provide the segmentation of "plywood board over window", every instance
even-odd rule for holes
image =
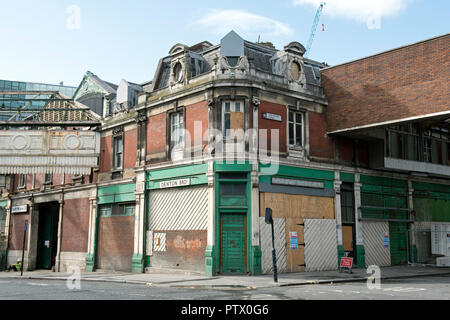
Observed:
[[[264,218],[265,212],[265,208],[271,208],[273,212],[273,219],[285,219],[286,263],[286,272],[300,272],[305,271],[305,247],[301,244],[305,244],[304,231],[304,223],[305,219],[323,219],[334,222],[334,202],[333,198],[286,194],[268,193],[260,193],[260,207],[261,209],[260,216]],[[298,240],[298,249],[290,249],[290,232],[296,232]],[[336,250],[336,244],[333,249]]]
[[[244,113],[242,112],[230,112],[230,129],[244,129]]]

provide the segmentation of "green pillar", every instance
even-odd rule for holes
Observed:
[[[262,253],[260,247],[261,246],[252,246],[252,252],[251,256],[250,267],[252,275],[261,275],[262,271],[261,266],[261,257]]]
[[[205,274],[208,276],[214,276],[216,267],[215,258],[214,259],[215,254],[214,246],[208,246],[206,247],[205,256]]]
[[[343,245],[339,245],[337,246],[338,256],[338,266],[340,266],[340,264],[341,258],[345,256],[345,251]]]
[[[86,256],[86,272],[94,272],[95,270],[95,261],[94,254],[90,253],[89,252]]]
[[[363,245],[357,245],[356,249],[357,263],[357,267],[362,269],[366,268],[365,261],[365,250]]]
[[[142,254],[134,254],[132,258],[132,272],[135,273],[143,273],[144,271],[144,258]]]

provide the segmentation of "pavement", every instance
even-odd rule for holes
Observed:
[[[249,276],[245,275],[222,275],[210,277],[200,273],[166,269],[162,270],[149,268],[146,273],[139,274],[107,271],[86,272],[82,271],[80,275],[82,281],[112,282],[138,284],[155,287],[203,288],[240,288],[255,289],[318,284],[356,282],[365,282],[372,275],[365,269],[353,269],[352,273],[335,271],[288,273],[279,274],[276,284],[272,275]],[[384,267],[380,268],[380,280],[435,276],[450,276],[450,267],[410,266],[412,265],[402,266]],[[19,272],[0,272],[0,279],[11,278],[61,280],[74,279],[74,275],[66,272],[57,272],[39,270],[35,271],[24,271],[22,278]]]

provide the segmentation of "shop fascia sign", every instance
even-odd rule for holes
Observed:
[[[19,206],[15,206],[11,207],[11,213],[13,214],[20,213],[24,213],[28,212],[28,206],[26,205],[23,205]]]
[[[324,187],[324,183],[319,181],[311,181],[295,179],[279,178],[273,177],[272,180],[272,184],[283,185],[288,186],[305,187],[323,189]]]
[[[179,187],[188,186],[191,184],[190,178],[184,178],[186,179],[181,179],[165,181],[160,182],[160,189],[171,188]]]

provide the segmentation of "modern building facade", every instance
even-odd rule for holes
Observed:
[[[45,105],[49,95],[42,95],[38,96],[30,94],[31,95],[14,95],[2,94],[0,97],[0,120],[6,120],[14,114],[14,111],[20,108],[43,108]],[[77,87],[65,86],[61,82],[59,85],[27,82],[4,80],[0,80],[0,91],[56,91],[71,99]],[[22,117],[26,117],[28,114],[24,113]]]
[[[63,175],[42,189],[44,177],[30,175],[10,180],[0,204],[4,209],[8,246],[5,255],[9,264],[21,250],[22,224],[33,216],[28,210],[37,210],[35,225],[47,225],[30,234],[26,249],[29,254],[28,269],[48,267],[49,260],[40,247],[50,243],[58,243],[50,261],[60,271],[73,264],[89,271],[106,270],[144,272],[148,268],[192,270],[210,275],[223,274],[258,274],[271,272],[271,231],[264,221],[265,208],[271,208],[273,212],[279,272],[336,270],[340,256],[353,256],[357,267],[426,263],[437,264],[447,253],[432,244],[438,227],[442,235],[450,219],[449,127],[448,82],[449,71],[447,62],[449,34],[333,67],[303,57],[305,49],[299,42],[290,42],[281,51],[267,45],[246,41],[231,31],[217,46],[206,41],[192,46],[177,44],[160,60],[152,81],[138,85],[123,80],[113,94],[101,91],[111,99],[102,101],[103,117],[97,130],[101,135],[98,165],[90,174],[74,182]],[[74,96],[81,102],[84,85],[92,75],[87,74]],[[59,180],[71,182],[58,187]]]

